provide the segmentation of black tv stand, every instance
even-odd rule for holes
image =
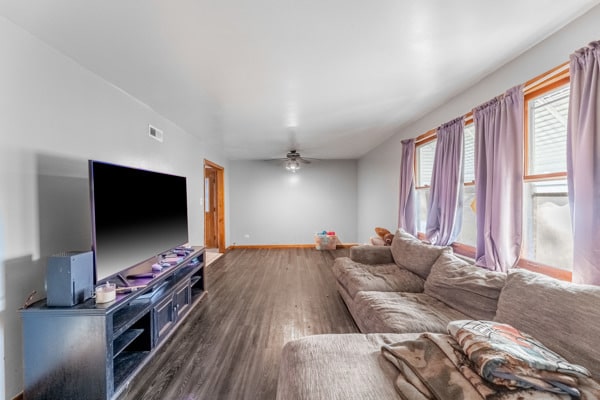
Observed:
[[[122,272],[117,277],[128,285],[118,290],[116,301],[96,305],[94,298],[72,307],[48,307],[44,299],[22,310],[24,355],[24,398],[29,400],[42,399],[112,399],[118,396],[131,380],[190,311],[205,295],[204,277],[205,255],[203,247],[196,247],[175,265],[158,272],[152,270],[151,260]]]

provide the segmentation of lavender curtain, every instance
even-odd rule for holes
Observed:
[[[402,140],[402,156],[400,176],[399,211],[398,227],[403,229],[414,236],[417,234],[416,229],[415,191],[414,170],[415,139]]]
[[[463,169],[464,118],[462,117],[441,126],[437,130],[437,141],[432,174],[430,198],[428,209],[426,229],[426,237],[433,244],[446,246],[454,242],[460,232],[462,224],[463,182],[464,182]]]
[[[570,60],[570,97],[567,139],[567,165],[568,187],[574,243],[574,252],[572,280],[579,283],[600,284],[600,82],[600,42],[595,42],[571,55]]]
[[[523,89],[520,85],[509,90],[504,94],[480,106],[473,110],[475,129],[475,161],[477,234],[476,261],[477,265],[496,271],[506,271],[515,265],[519,259],[522,241],[523,139],[524,112],[523,107]]]

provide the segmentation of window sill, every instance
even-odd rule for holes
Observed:
[[[573,280],[571,271],[564,270],[546,265],[522,258],[518,262],[516,268],[526,269],[527,270],[540,273],[560,280],[569,281]],[[475,260],[476,249],[472,246],[460,243],[453,243],[452,246],[456,253]]]
[[[522,258],[518,262],[516,268],[519,268],[539,273],[561,280],[572,282],[572,272],[553,267]],[[454,252],[460,255],[471,259],[475,259],[476,250],[475,247],[465,244],[455,242],[450,246],[453,248]],[[418,238],[425,241],[425,235],[419,231]]]
[[[557,279],[572,282],[572,271],[564,270],[538,263],[534,261],[529,260],[525,259],[520,259],[516,267],[532,271],[541,273],[552,277]]]

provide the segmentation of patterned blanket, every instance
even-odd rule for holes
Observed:
[[[384,345],[381,350],[384,357],[398,369],[399,374],[395,382],[396,389],[404,400],[474,400],[483,399],[506,400],[533,400],[572,399],[571,395],[562,393],[556,393],[528,388],[511,388],[489,382],[478,373],[476,368],[458,342],[449,334],[424,333],[418,339],[405,341],[389,345]],[[581,399],[588,400],[600,400],[600,386],[586,375],[575,377],[571,383],[577,388]]]
[[[449,323],[448,330],[472,362],[478,373],[487,381],[513,389],[520,388],[531,388],[556,393],[568,394],[575,398],[579,398],[580,394],[577,387],[578,379],[585,377],[590,377],[590,372],[582,366],[570,363],[565,359],[545,346],[533,337],[509,325],[491,321],[460,320]]]

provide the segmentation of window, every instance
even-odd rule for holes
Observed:
[[[464,152],[463,156],[464,176],[462,226],[461,232],[455,241],[470,246],[476,246],[476,218],[475,189],[474,182],[475,178],[474,139],[475,129],[471,118],[467,118],[467,124],[464,129]],[[426,233],[427,212],[430,196],[430,186],[437,140],[435,138],[434,131],[429,131],[421,140],[421,144],[417,144],[416,151],[416,192],[417,214],[417,232]]]
[[[465,185],[472,184],[475,182],[475,129],[474,124],[471,119],[470,123],[466,124],[464,128],[464,152],[463,156],[464,170],[464,181]]]
[[[416,150],[417,172],[417,181],[416,185],[418,188],[428,186],[430,186],[433,169],[434,158],[435,156],[435,151],[437,140],[434,139],[426,143],[417,146]]]
[[[572,233],[567,191],[566,156],[566,145],[569,99],[569,63],[567,62],[525,84],[525,162],[523,220],[523,251],[518,266],[567,280],[571,279],[573,251]],[[454,245],[455,251],[474,258],[477,240],[475,162],[475,131],[472,115],[465,115],[463,167],[464,174],[462,230]],[[415,157],[417,216],[417,231],[425,233],[431,179],[436,142],[435,129],[418,137]]]
[[[532,99],[528,104],[528,118],[529,122],[528,131],[528,167],[527,176],[566,172],[566,150],[567,124],[569,100],[569,87],[565,86],[558,89]]]
[[[526,97],[526,117],[527,121],[525,179],[524,194],[523,249],[522,256],[529,260],[561,269],[572,270],[573,247],[569,205],[568,201],[566,171],[566,146],[569,97],[569,85],[561,85]]]
[[[524,221],[523,232],[524,236],[523,257],[529,260],[561,269],[572,270],[573,245],[569,205],[568,200],[566,179],[563,180],[526,182],[524,190],[525,201],[524,206]]]
[[[476,193],[475,184],[475,128],[472,120],[466,120],[468,121],[464,128],[464,144],[463,163],[464,177],[463,198],[462,221],[461,231],[455,242],[475,247],[477,242],[476,231],[477,226],[476,215],[476,202],[475,197]]]
[[[417,144],[416,149],[416,194],[417,216],[417,232],[426,232],[427,212],[430,195],[430,188],[436,144],[435,137],[426,139],[421,144]]]

